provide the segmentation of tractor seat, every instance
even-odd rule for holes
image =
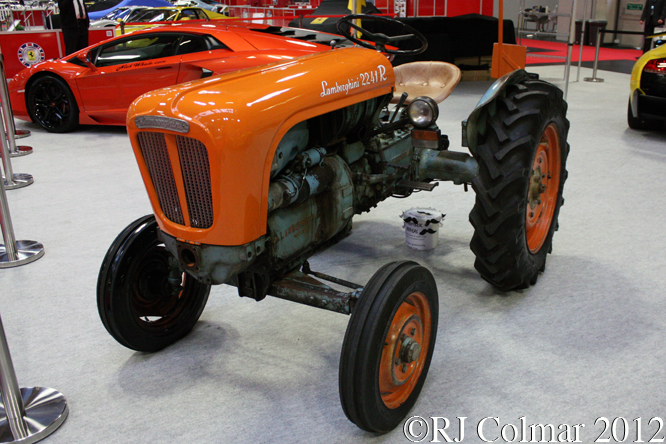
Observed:
[[[402,93],[407,92],[408,97],[405,103],[407,104],[417,97],[422,96],[432,97],[438,104],[448,97],[459,82],[461,78],[461,72],[458,67],[450,63],[434,61],[419,61],[417,62],[405,63],[394,68],[395,78],[395,91],[391,103],[398,103]]]

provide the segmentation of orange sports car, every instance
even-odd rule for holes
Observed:
[[[127,109],[134,99],[149,91],[214,75],[285,60],[308,54],[330,50],[332,40],[342,44],[344,40],[341,36],[261,25],[236,25],[205,23],[188,24],[180,23],[136,32],[104,41],[62,58],[45,61],[23,70],[8,82],[14,116],[24,120],[31,120],[50,132],[62,133],[71,131],[81,124],[125,125]]]

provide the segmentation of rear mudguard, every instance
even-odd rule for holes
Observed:
[[[520,83],[526,80],[536,78],[536,76],[528,73],[520,69],[507,74],[496,80],[480,99],[476,107],[471,113],[466,121],[463,121],[463,133],[462,142],[463,146],[467,146],[474,157],[476,157],[476,150],[479,131],[486,127],[485,116],[494,114],[494,112],[486,113],[485,110],[492,110],[495,106],[496,100],[507,86]]]
[[[238,246],[257,240],[267,232],[268,194],[272,161],[278,145],[287,131],[298,123],[355,104],[392,93],[394,86],[394,74],[388,59],[379,52],[366,49],[348,48],[333,50],[225,75],[204,79],[150,92],[136,99],[128,111],[127,124],[128,132],[151,203],[161,230],[175,238],[189,242],[213,245]],[[139,140],[139,134],[149,132],[151,143],[163,153],[156,177],[152,179]],[[161,190],[168,188],[169,219],[161,206],[153,180],[167,180]],[[192,167],[192,162],[180,158],[182,146],[189,147],[184,151],[205,153],[205,158]],[[208,222],[203,226],[190,213],[205,209]],[[204,205],[197,201],[203,195]]]

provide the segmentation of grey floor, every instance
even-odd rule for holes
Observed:
[[[662,181],[666,172],[666,132],[629,130],[625,122],[630,75],[600,71],[605,83],[582,82],[592,71],[583,68],[580,82],[571,83],[568,91],[571,155],[560,224],[546,270],[534,287],[520,292],[498,293],[477,275],[468,245],[473,233],[467,218],[475,195],[449,183],[405,200],[391,200],[355,219],[355,234],[311,260],[312,267],[363,284],[384,262],[411,258],[428,267],[436,276],[440,301],[440,322],[436,349],[426,385],[411,415],[447,417],[452,423],[450,437],[458,436],[458,417],[465,417],[463,442],[482,442],[476,425],[486,417],[497,417],[500,424],[553,424],[558,432],[579,423],[579,442],[592,443],[604,430],[604,417],[616,422],[618,438],[625,417],[629,431],[627,442],[635,442],[639,422],[645,442],[659,429],[658,418],[666,418],[664,390],[666,351],[666,269],[664,225],[666,202]],[[409,442],[400,428],[380,437],[363,432],[347,420],[339,404],[337,368],[348,317],[271,298],[258,302],[239,298],[232,287],[215,286],[200,321],[188,337],[157,354],[140,354],[122,347],[106,332],[96,311],[95,286],[100,263],[113,238],[131,221],[151,211],[124,128],[90,127],[69,135],[47,134],[33,124],[19,122],[17,127],[30,129],[33,135],[19,142],[34,147],[33,155],[13,159],[14,172],[34,175],[34,185],[7,193],[17,239],[40,240],[46,247],[45,257],[29,265],[0,271],[0,309],[20,386],[51,386],[66,395],[72,413],[62,427],[45,443],[305,443]],[[435,207],[446,214],[437,248],[426,252],[407,249],[399,213],[415,206]],[[462,83],[443,105],[439,123],[452,140],[452,148],[460,147],[460,122],[471,111],[489,82]],[[563,66],[534,68],[542,77],[562,86]],[[487,439],[506,443],[494,419],[485,421],[482,431]]]

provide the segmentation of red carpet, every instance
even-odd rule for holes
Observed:
[[[544,64],[564,64],[567,50],[567,44],[562,42],[526,39],[522,39],[522,45],[527,46],[528,50],[527,59],[527,65]],[[629,60],[633,62],[642,55],[642,51],[634,49],[623,49],[600,47],[599,61]],[[596,48],[593,46],[583,46],[582,62],[593,62],[595,57],[595,52]],[[572,53],[572,63],[578,62],[580,51],[580,45],[574,45]],[[562,58],[542,57],[538,56],[556,56]]]

